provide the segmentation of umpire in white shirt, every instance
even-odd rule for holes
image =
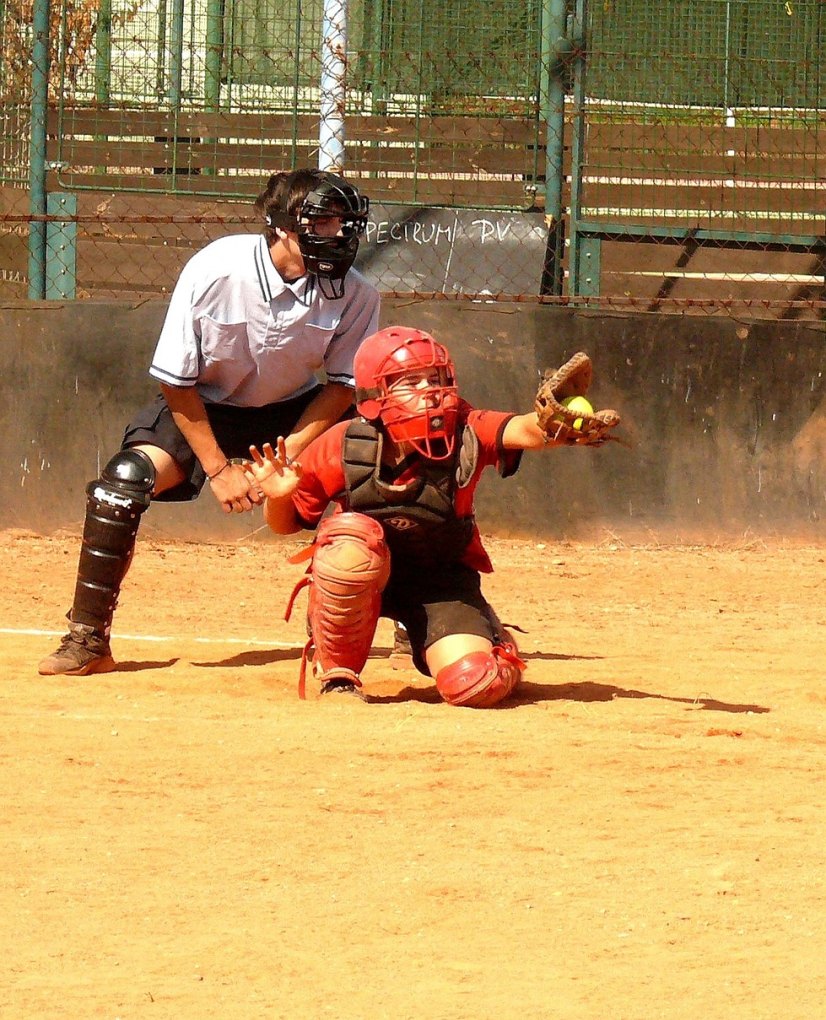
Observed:
[[[38,665],[41,675],[85,675],[115,668],[108,638],[120,588],[132,557],[140,518],[153,500],[195,500],[206,481],[225,512],[245,512],[261,501],[242,467],[231,461],[249,456],[249,447],[285,437],[287,456],[295,459],[310,442],[346,414],[353,403],[353,357],[362,340],[378,329],[379,293],[352,265],[367,221],[368,202],[351,183],[330,172],[306,169],[272,175],[255,205],[263,220],[263,234],[232,235],[210,243],[187,262],[175,287],[150,369],[162,392],[154,403],[138,412],[125,430],[122,447],[87,489],[86,517],[69,629],[56,651]],[[322,368],[327,381],[322,386],[316,375]]]

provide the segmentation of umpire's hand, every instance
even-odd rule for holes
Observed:
[[[225,513],[240,513],[250,511],[253,507],[262,503],[263,496],[258,487],[249,478],[244,464],[228,461],[224,469],[209,479],[210,484],[213,494],[220,504]]]

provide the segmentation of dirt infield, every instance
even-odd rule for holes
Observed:
[[[383,622],[364,678],[370,704],[347,698],[299,701],[295,693],[305,602],[288,625],[280,617],[300,569],[284,561],[299,543],[250,540],[233,545],[142,544],[124,588],[113,647],[120,671],[86,679],[38,678],[35,663],[54,646],[73,585],[78,539],[2,532],[2,838],[0,842],[0,1015],[6,1020],[41,1018],[305,1018],[637,1020],[814,1020],[826,1012],[826,730],[826,548],[760,543],[707,547],[629,547],[610,539],[592,546],[488,540],[497,569],[486,590],[505,621],[519,623],[529,672],[514,704],[487,713],[439,704],[430,681],[389,667],[390,626]]]

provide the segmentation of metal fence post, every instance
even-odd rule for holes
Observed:
[[[224,5],[222,0],[208,0],[205,42],[206,48],[205,56],[204,105],[206,111],[211,113],[219,111],[221,95],[221,70],[223,58],[224,20]],[[208,148],[212,148],[218,139],[206,137],[203,142]],[[211,176],[215,173],[211,167],[206,167],[202,170],[206,176]]]
[[[561,295],[563,286],[564,229],[562,199],[563,170],[564,92],[563,64],[567,20],[565,0],[543,0],[542,19],[540,109],[546,124],[545,215],[548,232],[545,260],[540,287],[540,294]]]
[[[30,136],[30,214],[34,217],[46,216],[46,149],[49,64],[49,0],[35,0],[33,8],[32,90]],[[29,227],[29,256],[28,260],[29,296],[31,300],[44,299],[46,287],[46,221],[41,219],[31,221]]]
[[[570,294],[583,297],[598,297],[600,292],[601,262],[601,253],[602,239],[596,236],[589,236],[578,233],[576,237],[577,258],[576,263],[576,278],[571,277],[570,284]]]
[[[212,112],[217,111],[220,105],[221,83],[221,71],[223,56],[224,14],[224,6],[221,0],[208,0],[205,44],[206,48],[205,58],[204,101],[206,110]]]
[[[112,27],[112,0],[100,0],[95,38],[96,42],[95,73],[95,96],[97,103],[104,107],[108,107],[111,96]]]
[[[319,170],[342,171],[344,164],[344,144],[345,128],[344,123],[345,101],[347,10],[347,0],[324,0],[321,81],[321,111],[319,131]]]
[[[587,258],[585,249],[586,243],[580,232],[581,210],[582,176],[584,161],[586,103],[585,90],[585,59],[577,59],[574,68],[573,97],[573,117],[571,151],[571,190],[569,216],[569,295],[599,296],[600,286],[600,241],[594,238],[587,242]],[[587,11],[587,0],[577,0],[571,33],[586,47],[585,30]]]
[[[184,0],[173,0],[169,39],[169,79],[167,95],[170,106],[176,117],[180,111],[182,95],[184,31]]]
[[[47,209],[50,217],[67,216],[66,220],[50,220],[46,226],[46,265],[45,298],[49,300],[75,299],[77,278],[77,239],[78,227],[75,219],[77,212],[77,195],[61,192],[52,192],[47,197]]]

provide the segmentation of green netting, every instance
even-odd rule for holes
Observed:
[[[291,4],[273,0],[236,0],[227,4],[223,35],[222,82],[242,85],[311,86],[317,84],[319,63],[318,42],[321,36],[323,0],[305,0],[300,4]]]
[[[453,97],[509,96],[522,98],[534,94],[536,89],[536,56],[539,39],[539,5],[537,0],[489,0],[483,6],[473,0],[461,0],[448,4],[438,0],[397,0],[384,5],[380,31],[385,43],[382,53],[382,85],[390,93],[420,93],[438,103]]]
[[[588,87],[590,95],[617,101],[724,107],[820,108],[826,93],[826,6],[819,0],[703,0],[655,5],[645,0],[606,0],[590,5]]]
[[[490,0],[483,8],[474,0],[446,4],[439,0],[354,0],[347,5],[348,48],[351,62],[348,84],[358,92],[371,93],[380,103],[396,96],[420,96],[425,104],[451,106],[450,97],[469,97],[471,109],[478,108],[478,97],[505,96],[524,98],[536,93],[539,0]],[[227,5],[224,32],[223,80],[240,85],[312,86],[317,84],[323,7],[322,0],[290,5],[271,0],[237,0]]]
[[[724,107],[821,108],[826,93],[826,5],[819,0],[705,0],[654,5],[645,0],[602,0],[588,5],[588,94],[613,101]],[[171,80],[179,64],[182,98],[195,107],[208,97],[210,18],[218,21],[221,102],[242,102],[257,87],[256,99],[290,89],[318,88],[323,0],[182,0],[180,38],[175,33],[176,0],[90,0],[86,5],[66,1],[61,20],[60,93],[146,103],[169,97]],[[540,0],[457,0],[351,0],[347,6],[350,102],[355,106],[412,100],[424,112],[484,109],[484,98],[497,97],[524,104],[537,97],[542,7]],[[4,4],[4,37],[11,31],[20,38],[20,46],[3,45],[3,73],[26,53],[25,3]],[[99,32],[104,11],[110,10],[111,32],[108,40]]]

